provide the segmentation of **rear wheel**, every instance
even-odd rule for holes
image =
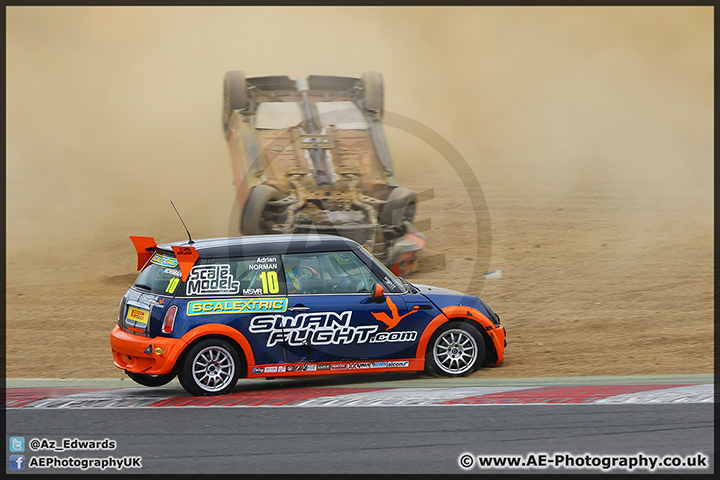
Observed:
[[[252,188],[244,205],[240,223],[242,235],[258,235],[270,233],[272,232],[263,216],[267,208],[268,203],[272,200],[280,197],[280,192],[275,188],[268,185],[259,184]]]
[[[452,322],[439,328],[431,338],[426,356],[427,369],[436,376],[463,376],[471,373],[481,366],[485,358],[486,352],[485,344],[481,335],[475,327],[466,323]]]
[[[222,120],[223,128],[226,138],[229,138],[230,126],[230,120],[234,110],[247,110],[248,102],[247,83],[243,71],[227,71],[224,79],[223,100],[223,105]]]
[[[179,376],[180,383],[188,393],[199,396],[216,395],[227,393],[234,387],[239,377],[241,365],[241,360],[234,347],[224,340],[217,338],[210,338],[201,341],[191,347],[184,359],[180,369]]]
[[[175,378],[176,374],[161,374],[159,375],[143,374],[126,371],[126,373],[132,380],[141,385],[151,387],[163,386],[171,381]]]

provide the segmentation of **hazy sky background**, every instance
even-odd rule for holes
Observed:
[[[222,83],[225,70],[244,70],[247,76],[316,74],[358,76],[369,69],[384,73],[386,109],[419,121],[447,139],[471,164],[481,182],[503,181],[510,189],[537,189],[539,193],[559,196],[589,183],[609,183],[621,190],[647,191],[646,210],[628,223],[664,215],[652,207],[658,198],[683,207],[672,212],[671,222],[695,221],[712,226],[713,173],[714,32],[713,7],[93,7],[7,7],[6,88],[7,254],[25,254],[46,246],[116,246],[132,256],[127,234],[154,235],[176,220],[167,200],[173,199],[197,237],[224,236],[234,201],[229,158],[220,123]],[[409,134],[388,128],[398,179],[439,159]],[[180,228],[165,241],[183,238]]]

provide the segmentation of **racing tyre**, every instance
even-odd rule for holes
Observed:
[[[132,380],[141,385],[151,387],[155,387],[162,386],[168,383],[174,379],[176,375],[174,374],[161,374],[159,375],[143,374],[126,371],[126,373]]]
[[[244,206],[240,222],[240,228],[243,235],[258,235],[270,233],[270,230],[263,219],[263,215],[270,200],[276,199],[280,196],[280,192],[275,188],[268,185],[259,184],[253,187],[249,194]]]
[[[211,338],[201,341],[191,347],[185,356],[178,376],[182,387],[190,394],[200,396],[218,395],[227,393],[234,387],[240,375],[241,361],[239,356],[234,347],[224,340],[216,338]]]
[[[364,104],[366,109],[372,112],[377,112],[382,116],[384,105],[384,84],[382,74],[379,72],[368,71],[363,73],[362,80],[364,91]]]
[[[485,358],[486,350],[485,344],[481,335],[477,329],[470,325],[465,323],[452,322],[444,325],[435,332],[430,341],[426,355],[426,364],[429,372],[436,376],[464,376],[471,373],[481,366]]]
[[[387,199],[382,212],[379,216],[380,222],[386,225],[401,227],[406,221],[411,224],[414,219],[416,211],[417,202],[415,193],[408,189],[403,187],[396,187],[391,192]]]
[[[227,140],[230,130],[229,125],[232,114],[234,110],[243,110],[247,109],[248,101],[247,85],[244,73],[241,71],[227,71],[224,79],[223,100],[223,107],[222,118],[223,130]]]

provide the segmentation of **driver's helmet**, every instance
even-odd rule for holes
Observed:
[[[297,293],[302,291],[302,284],[298,276],[299,270],[297,265],[295,261],[291,259],[289,260],[284,259],[284,264],[288,293]]]

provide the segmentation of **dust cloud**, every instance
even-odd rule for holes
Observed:
[[[311,74],[359,76],[365,70],[382,71],[386,82],[386,109],[410,117],[436,131],[463,153],[483,185],[499,185],[506,192],[531,190],[558,198],[597,183],[637,194],[624,222],[629,230],[657,222],[712,223],[713,79],[713,11],[711,7],[562,7],[8,7],[7,12],[7,255],[11,260],[28,254],[69,264],[77,260],[58,256],[55,252],[107,252],[108,268],[119,270],[133,254],[127,234],[151,235],[164,242],[183,238],[184,232],[168,202],[173,199],[196,238],[228,235],[234,203],[229,159],[220,128],[221,83],[225,70],[242,69],[248,76],[284,74],[294,77]],[[400,184],[418,168],[452,176],[440,157],[410,132],[395,131],[388,129]]]

